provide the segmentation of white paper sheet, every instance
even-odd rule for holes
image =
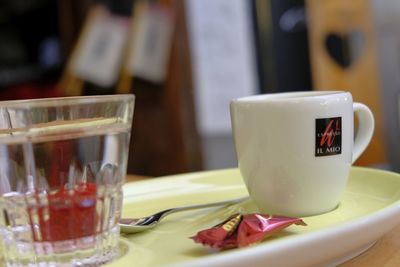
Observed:
[[[93,83],[103,87],[109,87],[116,83],[120,70],[125,46],[129,35],[130,19],[125,17],[119,16],[104,11],[96,13],[96,17],[84,36],[74,61],[71,67],[74,74],[82,79]]]
[[[256,71],[256,63],[254,53],[253,29],[251,23],[251,17],[250,2],[246,0],[187,0],[187,18],[191,47],[194,77],[196,111],[199,130],[202,135],[226,134],[231,132],[229,106],[230,100],[238,97],[255,94],[258,90]]]
[[[163,7],[162,5],[150,4],[145,7],[137,20],[138,25],[134,26],[138,28],[135,36],[134,36],[131,56],[128,62],[128,66],[129,72],[133,75],[157,83],[163,83],[167,74],[170,55],[171,51],[174,26],[174,19],[169,9]]]

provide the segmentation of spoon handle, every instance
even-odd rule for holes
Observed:
[[[204,204],[192,205],[177,207],[164,210],[158,213],[159,219],[160,219],[170,214],[182,211],[197,209],[212,207],[216,206],[229,205],[236,204],[244,201],[249,199],[248,195],[247,197],[244,197],[233,199],[217,202],[208,203]]]

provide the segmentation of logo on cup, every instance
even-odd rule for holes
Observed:
[[[342,131],[341,130],[342,126],[341,121],[341,117],[333,117],[335,118],[330,118],[316,119],[316,140],[315,157],[332,155],[341,154],[341,146],[342,142],[341,135]]]

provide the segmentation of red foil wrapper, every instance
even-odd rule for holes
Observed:
[[[230,247],[230,246],[227,242],[237,229],[243,217],[241,214],[234,214],[227,219],[223,222],[209,229],[198,232],[195,236],[191,237],[196,243],[200,243],[218,249]]]
[[[302,219],[289,217],[277,216],[272,216],[265,214],[248,214],[246,215],[237,214],[233,215],[223,222],[211,228],[200,231],[195,236],[191,237],[196,243],[200,243],[206,246],[219,249],[226,249],[240,247],[244,247],[261,241],[265,238],[274,234],[293,224],[306,226],[306,223]]]

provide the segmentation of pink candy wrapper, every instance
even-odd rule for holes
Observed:
[[[249,214],[245,215],[235,214],[223,222],[211,228],[200,231],[195,236],[191,237],[195,242],[218,249],[226,249],[239,247],[243,247],[260,242],[265,238],[274,234],[293,224],[307,226],[303,219],[279,216],[272,216],[265,214]]]

